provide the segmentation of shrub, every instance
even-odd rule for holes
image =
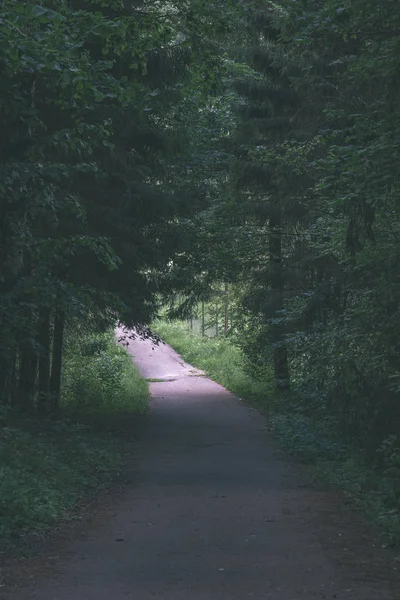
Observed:
[[[36,418],[32,415],[24,415],[0,405],[0,547],[5,551],[10,548],[9,541],[18,542],[24,534],[40,533],[56,520],[70,517],[72,507],[89,492],[109,482],[122,462],[122,454],[119,441],[103,428],[99,434],[91,425],[98,424],[96,417],[106,416],[109,424],[109,417],[123,412],[142,413],[146,410],[148,401],[148,387],[146,381],[141,378],[128,353],[116,343],[113,332],[93,334],[81,334],[78,327],[67,339],[62,386],[62,410],[57,419]],[[76,421],[77,416],[85,416],[85,425]]]
[[[62,391],[62,406],[70,411],[81,413],[117,413],[123,411],[143,413],[147,409],[148,399],[148,388],[147,384],[138,372],[126,350],[117,345],[112,331],[75,338],[68,343],[66,351]]]

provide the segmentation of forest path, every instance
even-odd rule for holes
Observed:
[[[360,517],[351,510],[340,495],[312,484],[303,469],[279,451],[262,417],[244,403],[188,365],[167,344],[156,347],[149,341],[130,341],[129,349],[145,378],[167,380],[151,383],[152,403],[135,457],[127,467],[132,477],[123,494],[105,502],[101,516],[76,539],[65,544],[56,557],[48,557],[29,583],[0,595],[8,600],[118,600],[129,598],[137,600],[322,600],[398,600],[400,596],[399,580],[392,554],[382,549]]]

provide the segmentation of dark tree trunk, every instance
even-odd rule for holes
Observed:
[[[10,401],[9,394],[8,380],[10,371],[10,362],[5,356],[1,356],[0,359],[0,404],[6,404]]]
[[[57,410],[59,407],[61,387],[62,359],[65,316],[64,312],[59,308],[57,308],[55,313],[53,342],[52,361],[50,383],[50,392],[52,400],[53,409]]]
[[[30,344],[26,343],[22,343],[20,349],[19,371],[18,392],[18,403],[21,408],[25,410],[31,410],[33,406],[37,373],[38,358],[36,353]]]
[[[40,346],[39,365],[39,385],[38,406],[40,411],[44,411],[49,408],[50,394],[50,347],[51,343],[50,322],[51,313],[50,308],[43,308],[41,312],[39,330],[39,342]]]
[[[202,337],[204,337],[205,333],[205,307],[204,302],[203,300],[201,306],[202,314],[202,318],[201,316],[202,321],[201,326],[202,333]]]
[[[283,319],[282,311],[283,307],[284,285],[282,247],[282,219],[281,212],[278,208],[271,217],[269,223],[269,246],[271,277],[271,292],[272,296],[271,300],[272,314],[272,319]],[[271,330],[273,346],[273,355],[275,383],[276,387],[279,391],[290,390],[290,378],[287,349],[284,336],[284,327],[283,323],[272,323]]]
[[[9,384],[7,396],[8,402],[12,405],[16,403],[18,390],[17,371],[17,355],[18,345],[14,342],[12,350],[10,353],[10,371]]]
[[[0,404],[6,405],[15,402],[18,387],[17,378],[17,357],[18,345],[16,341],[12,338],[12,334],[10,332],[9,337],[11,338],[9,343],[4,343],[0,356]],[[8,338],[5,335],[3,339]]]

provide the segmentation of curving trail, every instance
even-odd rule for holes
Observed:
[[[138,451],[128,467],[131,479],[123,494],[106,502],[101,515],[73,541],[66,543],[57,557],[45,559],[29,583],[4,592],[0,597],[9,600],[224,600],[332,600],[400,600],[400,586],[395,559],[375,542],[373,534],[358,515],[353,513],[340,495],[312,485],[303,470],[278,450],[261,416],[225,390],[188,365],[168,346],[154,347],[150,341],[130,341],[129,349],[145,377],[164,381],[151,383],[152,407],[141,437]]]

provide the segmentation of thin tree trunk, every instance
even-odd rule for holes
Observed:
[[[228,300],[227,296],[228,292],[228,285],[229,284],[225,283],[224,292],[225,290],[224,314],[224,330],[225,334],[226,334],[229,328],[229,321],[228,304]]]
[[[282,217],[280,209],[277,209],[275,213],[271,216],[269,223],[269,247],[271,275],[272,300],[271,303],[273,311],[272,315],[273,319],[283,319],[282,313],[283,305],[284,279],[283,275],[282,238]],[[272,323],[271,328],[273,347],[273,355],[275,382],[276,388],[281,391],[289,390],[290,386],[290,379],[287,349],[284,337],[284,328],[282,323]]]
[[[7,405],[11,404],[12,405],[15,400],[17,387],[16,372],[16,363],[17,345],[13,343],[9,347],[4,349],[4,355],[0,357],[0,404]]]
[[[50,396],[50,347],[51,343],[50,322],[51,313],[50,308],[43,308],[41,312],[39,331],[40,354],[39,359],[39,385],[38,406],[40,411],[44,411],[48,408]]]
[[[55,313],[52,358],[50,382],[50,390],[53,408],[56,411],[59,407],[61,387],[62,361],[63,342],[65,321],[65,313],[59,308],[57,308]]]
[[[205,308],[204,301],[202,301],[202,337],[206,336],[205,335]]]
[[[13,406],[16,402],[18,390],[17,373],[17,352],[18,348],[17,344],[14,344],[10,361],[11,365],[10,374],[10,380],[8,394],[8,402]]]
[[[10,399],[8,382],[9,380],[10,366],[10,362],[5,356],[1,356],[0,359],[0,403],[5,404],[9,403]]]
[[[32,347],[24,342],[20,349],[20,356],[18,390],[18,403],[21,408],[25,410],[31,410],[33,406],[37,373],[38,358]]]

